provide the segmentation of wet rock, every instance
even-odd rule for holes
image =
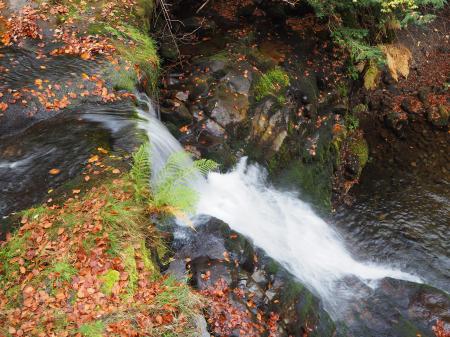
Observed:
[[[184,92],[180,91],[175,94],[175,98],[176,98],[181,101],[184,102],[188,100],[189,96],[189,92]]]
[[[161,117],[164,121],[168,121],[173,123],[179,125],[187,124],[192,122],[193,117],[188,109],[185,104],[179,101],[175,100],[165,100],[164,105],[160,109]]]
[[[406,97],[401,103],[401,108],[406,112],[410,114],[419,114],[420,112],[420,107],[417,103],[416,105],[415,102],[411,97]]]
[[[257,270],[251,275],[251,279],[258,284],[264,284],[268,282],[266,276],[265,272],[261,270]]]
[[[280,108],[275,98],[269,97],[260,102],[255,109],[255,114],[252,125],[250,137],[257,146],[265,151],[264,155],[266,158],[279,150],[284,141],[287,136],[287,129],[289,117],[289,107],[287,106]]]
[[[231,86],[234,90],[236,92],[240,94],[247,95],[249,94],[249,92],[251,84],[251,73],[249,73],[250,77],[248,76],[246,77],[240,73],[239,73],[235,71],[230,71],[222,78],[222,82],[227,82],[229,86]]]
[[[207,74],[199,74],[201,75],[195,77],[193,82],[189,87],[190,94],[189,95],[189,99],[194,102],[199,99],[208,97],[209,96],[210,84],[209,84],[211,80],[210,76]]]
[[[335,336],[335,325],[323,308],[319,300],[306,288],[299,282],[293,279],[291,275],[281,268],[274,274],[272,286],[269,293],[273,300],[269,304],[270,310],[280,313],[282,320],[281,324],[283,328],[289,336],[301,337],[305,335],[318,337]]]
[[[193,284],[201,290],[212,286],[220,279],[225,280],[231,289],[239,288],[243,297],[237,298],[233,291],[229,291],[229,301],[242,310],[251,312],[254,320],[259,321],[256,315],[259,311],[268,316],[271,312],[280,313],[280,336],[288,336],[303,337],[305,332],[310,332],[309,336],[324,337],[334,336],[335,328],[329,316],[323,309],[318,299],[306,288],[297,281],[281,266],[259,250],[255,250],[252,244],[243,236],[233,231],[224,223],[216,219],[212,219],[198,227],[195,233],[190,230],[186,230],[183,235],[178,235],[180,242],[174,244],[179,250],[174,260],[182,260],[188,256],[192,257],[188,264],[192,275]],[[169,270],[174,270],[178,264],[172,267],[173,261]],[[255,305],[247,307],[248,300]],[[235,336],[240,336],[237,330]]]
[[[421,87],[418,92],[418,97],[423,104],[428,105],[429,103],[429,95],[431,92],[431,88],[427,87]]]
[[[401,113],[395,112],[391,112],[386,115],[385,114],[384,120],[386,127],[387,127],[393,131],[398,137],[402,137],[404,135],[404,131],[403,128],[407,125],[408,121],[408,120],[403,117]]]
[[[438,106],[433,106],[428,108],[427,111],[427,118],[434,126],[439,127],[444,127],[448,126],[449,122],[449,114],[448,107],[444,105],[440,105]]]
[[[170,275],[176,279],[177,281],[184,282],[186,278],[187,273],[186,264],[183,260],[175,260],[170,263],[169,267],[165,272],[165,274]]]
[[[376,291],[378,293],[385,294],[393,302],[400,313],[420,329],[427,331],[431,336],[431,331],[432,327],[438,319],[443,321],[450,329],[450,296],[446,293],[440,290],[424,284],[420,284],[389,278],[385,278],[380,283]]]
[[[350,180],[354,180],[358,178],[362,168],[358,159],[358,156],[354,154],[349,154],[344,167],[345,172],[344,175],[346,179]]]
[[[177,46],[171,41],[164,41],[160,46],[160,53],[163,58],[171,60],[176,60],[179,56],[179,52]]]
[[[348,111],[348,105],[343,103],[339,103],[341,104],[334,105],[332,109],[333,113],[341,115],[345,115]]]
[[[217,26],[214,21],[210,20],[208,20],[204,17],[200,17],[194,16],[184,19],[182,22],[184,32],[185,31],[192,32],[194,31],[200,36],[210,33],[215,30]]]
[[[210,335],[207,328],[207,323],[203,315],[195,315],[194,318],[195,332],[195,336],[200,337],[210,337]]]
[[[213,261],[205,259],[198,258],[191,261],[190,265],[192,273],[192,280],[196,288],[202,290],[210,288],[214,286],[219,280],[223,280],[229,285],[233,282],[232,271],[226,264],[220,261]]]
[[[209,102],[209,105],[212,105],[210,116],[219,124],[224,127],[232,123],[238,123],[244,120],[247,116],[249,105],[248,97],[244,95],[235,92],[235,91],[224,85],[221,85],[216,88],[216,93],[214,99]]]
[[[204,125],[205,125],[205,130],[206,130],[213,135],[217,137],[222,137],[224,136],[226,132],[224,128],[216,122],[214,120],[208,119],[207,120]]]
[[[338,321],[346,323],[346,327],[340,329],[346,336],[353,337],[367,336],[398,337],[406,337],[419,336],[433,337],[432,327],[437,319],[444,320],[448,324],[450,319],[449,310],[449,296],[444,292],[429,286],[401,280],[385,278],[380,281],[374,290],[355,277],[347,277],[340,285],[344,291],[350,291],[355,300],[342,305],[336,308]]]

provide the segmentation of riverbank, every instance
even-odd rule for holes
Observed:
[[[145,175],[143,163],[136,157],[130,174],[125,160],[109,154],[100,147],[90,158],[80,180],[64,187],[65,192],[55,191],[56,196],[67,195],[58,201],[52,200],[51,193],[45,204],[20,212],[21,226],[15,234],[10,234],[0,249],[1,267],[0,286],[1,334],[7,336],[69,336],[78,335],[88,337],[119,334],[129,336],[200,336],[197,325],[202,305],[200,297],[192,292],[186,284],[161,275],[158,262],[163,260],[168,251],[164,241],[149,219],[149,210],[147,178],[143,184],[136,175]]]
[[[57,4],[33,3],[0,20],[3,36],[1,117],[0,168],[4,193],[0,209],[10,225],[21,227],[0,247],[2,295],[0,301],[5,317],[4,334],[47,336],[47,324],[53,334],[95,337],[104,335],[199,336],[307,336],[316,337],[377,335],[390,337],[431,336],[435,324],[444,337],[450,299],[446,292],[420,283],[418,276],[388,267],[389,256],[375,265],[361,259],[362,254],[351,255],[337,233],[311,209],[305,200],[325,214],[344,201],[350,205],[349,191],[364,174],[364,167],[384,149],[370,132],[376,109],[367,100],[382,100],[395,86],[385,72],[383,85],[370,95],[358,94],[359,101],[351,101],[353,91],[344,66],[346,52],[332,43],[326,24],[307,9],[289,9],[263,1],[240,7],[238,1],[231,1],[229,8],[217,3],[201,8],[173,7],[175,35],[183,43],[176,47],[166,30],[168,22],[154,22],[166,68],[161,85],[161,118],[188,151],[198,158],[213,158],[222,165],[197,191],[190,188],[192,168],[185,156],[171,157],[183,148],[157,119],[152,103],[142,92],[155,93],[160,65],[149,29],[149,14],[154,7],[152,1],[88,2],[61,1]],[[167,158],[175,173],[163,182],[153,179],[149,190],[150,173],[140,174],[143,165],[129,160],[148,135],[154,153],[138,150],[135,160],[150,160],[159,172]],[[183,223],[187,218],[182,209],[192,209],[196,203],[203,215],[213,216],[205,222],[195,219],[196,229],[174,225],[174,214]],[[388,107],[379,118],[381,134],[403,139],[394,122],[389,125],[389,108],[399,110],[399,104]],[[441,91],[431,95],[430,103],[443,103],[442,80],[434,89]],[[268,176],[263,169],[244,165],[243,156],[268,168]],[[430,118],[428,122],[440,133],[447,126]],[[203,175],[216,164],[201,161]],[[18,216],[9,213],[25,208]],[[43,206],[26,209],[37,202]],[[409,161],[407,154],[398,161]]]

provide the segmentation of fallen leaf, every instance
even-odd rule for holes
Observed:
[[[52,169],[48,172],[52,175],[56,175],[60,173],[61,171],[60,169],[54,168]]]
[[[85,52],[81,53],[80,57],[84,60],[87,60],[91,58],[89,57],[91,57],[89,53]]]
[[[90,157],[88,161],[90,163],[96,162],[100,160],[99,159],[98,155],[94,155]]]

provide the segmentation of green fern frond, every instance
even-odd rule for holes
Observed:
[[[135,192],[136,198],[141,199],[147,197],[149,193],[149,180],[151,172],[150,148],[148,143],[143,143],[139,148],[133,155],[133,163],[132,167],[130,171],[130,176],[134,183]]]
[[[206,175],[210,172],[215,170],[218,168],[218,164],[215,161],[206,159],[202,159],[194,161],[194,166],[202,175]]]
[[[158,174],[153,187],[153,202],[155,207],[170,206],[184,212],[192,212],[195,208],[198,198],[197,193],[191,184],[201,175],[206,175],[208,172],[217,168],[217,164],[213,161],[204,159],[193,162],[187,153],[181,152],[170,156],[164,168]]]

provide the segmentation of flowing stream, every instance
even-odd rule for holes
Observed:
[[[206,179],[199,179],[195,185],[200,197],[196,213],[198,222],[205,215],[217,218],[225,222],[234,230],[250,238],[256,246],[260,247],[270,256],[282,264],[292,273],[321,296],[331,310],[340,304],[334,300],[337,283],[345,277],[352,275],[374,287],[377,279],[389,277],[417,282],[421,282],[421,278],[390,267],[357,261],[347,250],[343,241],[336,231],[313,211],[308,204],[300,200],[296,194],[275,189],[268,183],[264,169],[254,165],[248,165],[246,158],[242,158],[237,166],[228,173],[210,173]],[[146,97],[141,96],[141,102],[145,104],[148,112],[139,108],[139,115],[142,119],[139,126],[147,133],[151,143],[151,154],[153,166],[153,173],[158,172],[171,154],[183,150],[179,143],[156,117],[155,110]]]

